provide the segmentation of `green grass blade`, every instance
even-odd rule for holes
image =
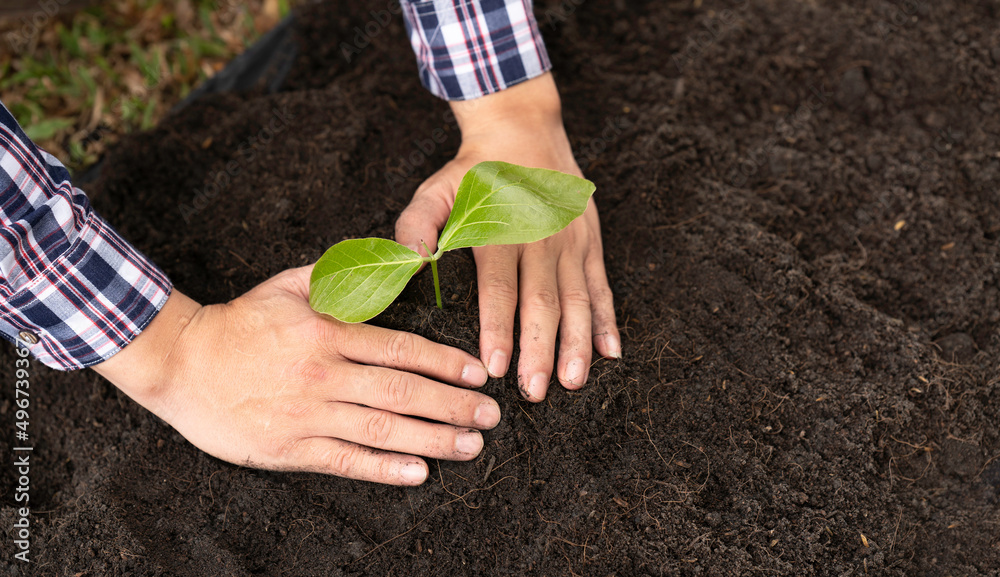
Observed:
[[[525,167],[497,161],[489,161],[475,165],[464,177],[458,189],[452,213],[442,232],[438,245],[440,250],[489,245],[530,243],[555,234],[584,212],[596,186],[586,179],[552,170]]]
[[[56,133],[73,125],[73,120],[62,118],[48,118],[37,123],[25,126],[24,131],[29,138],[34,141],[46,140],[53,137]]]
[[[393,241],[379,238],[344,240],[329,249],[317,262],[310,279],[310,306],[318,312],[330,315],[344,322],[354,323],[369,320],[383,311],[402,291],[409,280],[421,266],[422,258],[419,254]]]

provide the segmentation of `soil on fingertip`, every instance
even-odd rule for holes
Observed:
[[[523,402],[512,373],[485,386],[504,412],[479,458],[467,463],[431,462],[431,478],[419,488],[387,487],[319,475],[251,470],[210,458],[92,372],[58,373],[32,362],[31,566],[13,560],[9,544],[0,563],[5,574],[101,576],[304,575],[686,575],[997,575],[1000,564],[1000,329],[998,12],[992,3],[721,2],[536,2],[563,99],[565,123],[584,173],[596,183],[608,272],[623,338],[623,360],[595,359],[588,387],[572,393],[554,385],[543,404]],[[179,289],[203,303],[226,302],[286,268],[308,264],[342,238],[393,235],[394,221],[420,182],[453,156],[461,139],[443,104],[422,89],[399,15],[348,63],[341,50],[371,18],[369,3],[322,2],[296,14],[301,53],[282,93],[209,96],[116,147],[90,192],[100,213],[164,268]],[[472,253],[457,250],[440,261],[446,308],[436,309],[430,271],[423,271],[376,323],[478,353],[478,299]],[[0,530],[12,544],[17,474],[10,466],[0,468]],[[0,453],[12,454],[13,386],[0,388]],[[9,346],[0,361],[6,384],[12,383],[16,357]],[[287,126],[262,145],[259,134],[278,115]],[[235,160],[239,173],[212,186]],[[251,137],[259,140],[252,162],[244,152]],[[445,135],[425,156],[436,129]]]

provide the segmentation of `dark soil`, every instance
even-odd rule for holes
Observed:
[[[92,372],[56,373],[33,363],[32,555],[36,574],[89,576],[148,575],[997,575],[1000,564],[1000,328],[998,73],[1000,39],[996,3],[775,1],[682,3],[590,0],[536,5],[564,96],[565,121],[586,174],[597,183],[609,272],[624,338],[625,359],[595,361],[590,386],[574,394],[557,387],[540,406],[522,402],[511,376],[486,385],[506,415],[478,460],[465,464],[431,462],[432,477],[419,489],[390,488],[324,476],[249,470],[207,457]],[[454,154],[460,139],[442,104],[421,89],[399,16],[348,64],[339,51],[382,5],[327,2],[300,11],[303,53],[282,94],[209,97],[116,148],[92,193],[102,213],[167,271],[180,290],[205,303],[227,301],[285,268],[310,262],[343,237],[392,235],[394,220],[418,184]],[[377,322],[477,352],[478,314],[473,258],[459,251],[442,262],[447,308],[436,310],[429,271],[421,274]],[[33,572],[10,558],[15,472],[7,465],[0,472],[5,575]],[[270,122],[276,108],[291,116],[288,126],[248,162],[239,148]],[[242,160],[240,173],[192,216],[195,195],[233,160]],[[11,455],[12,385],[0,392],[4,422],[0,453]],[[417,145],[439,127],[449,136],[425,161]],[[14,355],[8,347],[1,362],[8,386],[13,381]],[[385,174],[395,169],[406,182],[392,188]]]

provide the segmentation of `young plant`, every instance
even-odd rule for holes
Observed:
[[[317,262],[310,279],[310,306],[318,312],[328,314],[344,322],[363,322],[376,316],[391,304],[423,263],[429,262],[432,268],[437,306],[443,309],[437,267],[437,262],[444,252],[460,248],[535,242],[559,232],[584,212],[596,186],[586,179],[552,170],[525,167],[498,161],[478,163],[467,172],[459,186],[452,212],[438,239],[437,252],[427,257],[391,240],[375,238],[345,240],[331,247]]]

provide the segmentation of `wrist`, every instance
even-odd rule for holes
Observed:
[[[112,357],[92,367],[97,373],[106,378],[139,404],[161,417],[163,400],[173,381],[178,365],[175,352],[184,332],[203,307],[185,295],[175,290],[157,314],[139,335]]]
[[[463,144],[494,139],[499,135],[515,131],[528,129],[534,132],[564,132],[562,121],[560,97],[551,73],[547,73],[501,91],[472,100],[451,102],[451,107],[462,134]]]

